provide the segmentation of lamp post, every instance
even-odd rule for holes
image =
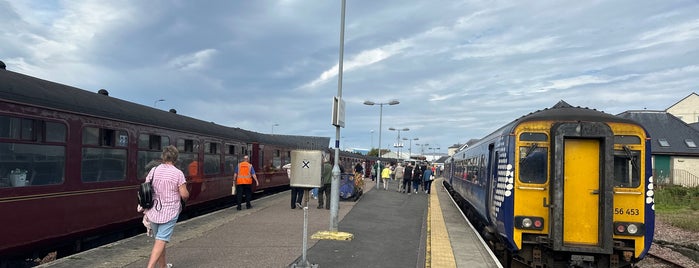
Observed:
[[[274,127],[276,126],[280,126],[278,125],[280,124],[276,123],[272,125],[271,134],[274,134]]]
[[[154,102],[153,108],[154,107],[155,108],[158,102],[161,102],[166,100],[164,99],[159,99],[155,101]]]
[[[377,170],[376,174],[377,178],[376,182],[376,187],[377,191],[379,188],[380,172],[381,172],[380,168],[381,162],[381,149],[382,117],[382,113],[383,105],[396,105],[400,103],[399,101],[394,99],[386,103],[376,103],[372,101],[366,100],[363,104],[371,106],[375,105],[379,105],[380,107],[380,123],[379,130],[378,151]]]
[[[436,154],[435,150],[439,150],[441,148],[437,147],[430,147],[432,148],[427,148],[433,150],[433,156],[432,154],[433,160],[433,161],[436,160]]]
[[[424,155],[424,148],[425,146],[429,146],[430,145],[426,143],[424,144],[417,144],[415,145],[420,146],[421,150],[421,154]]]
[[[398,132],[397,141],[396,145],[395,143],[394,146],[394,147],[398,148],[398,157],[400,160],[401,156],[400,151],[403,146],[401,142],[400,132],[403,131],[408,131],[411,129],[407,128],[398,129],[391,127],[390,126],[389,130],[396,131]]]
[[[412,151],[411,153],[412,145],[412,141],[415,140],[419,140],[419,138],[415,138],[409,139],[407,138],[403,138],[403,140],[408,140],[410,141],[409,150],[409,157],[408,159],[410,160],[412,156]]]

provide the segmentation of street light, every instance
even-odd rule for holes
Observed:
[[[272,125],[271,134],[274,134],[274,127],[276,126],[280,126],[278,125],[280,124],[276,123]]]
[[[433,160],[433,162],[436,158],[436,154],[435,150],[440,150],[440,148],[438,147],[434,148],[436,147],[433,147],[428,149],[434,150],[433,151],[433,156],[432,154]]]
[[[398,148],[398,158],[401,159],[401,156],[400,151],[403,146],[401,142],[400,132],[403,131],[409,131],[410,129],[408,128],[398,129],[391,127],[390,126],[389,130],[396,131],[398,132],[397,142],[398,143],[394,144],[394,147]]]
[[[410,139],[406,138],[401,138],[404,140],[408,140],[410,141],[409,154],[409,160],[411,159],[412,155],[411,149],[412,147],[412,141],[415,140],[419,140],[419,138],[414,138]]]
[[[376,174],[377,178],[376,182],[376,188],[378,191],[379,187],[380,174],[381,156],[381,150],[382,118],[382,113],[383,105],[396,105],[400,103],[399,101],[394,99],[386,103],[376,103],[372,101],[366,100],[363,104],[371,106],[375,105],[379,105],[380,107],[380,119],[379,134],[378,151],[377,170]]]
[[[424,155],[424,148],[425,146],[429,146],[429,144],[428,143],[422,144],[418,144],[416,143],[417,146],[420,146],[421,150],[421,155]]]
[[[158,102],[161,102],[166,100],[164,99],[159,99],[155,101],[154,102],[153,108],[154,107],[155,108]]]

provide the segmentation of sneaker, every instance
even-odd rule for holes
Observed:
[[[250,209],[253,207],[250,205],[246,205],[246,209]]]
[[[171,263],[167,263],[166,266],[166,268],[172,268],[173,266],[173,264]]]
[[[237,210],[240,210],[238,211],[242,210],[242,207],[241,206],[237,206]]]
[[[324,207],[322,205],[318,205],[317,208],[317,209],[321,209]]]

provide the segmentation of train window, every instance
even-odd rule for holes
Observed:
[[[205,154],[204,159],[204,174],[208,175],[212,174],[216,174],[220,173],[220,164],[221,160],[220,152],[219,147],[220,149],[220,144],[213,142],[205,142],[204,145]]]
[[[185,139],[178,139],[177,143],[177,147],[180,153],[185,152],[195,152],[196,148],[198,148],[198,144],[193,140]]]
[[[151,169],[161,163],[161,157],[162,151],[144,151],[140,150],[138,151],[137,168],[137,174],[140,179],[144,180]]]
[[[154,135],[146,134],[139,134],[138,147],[139,149],[162,150],[166,146],[170,145],[169,137],[165,136]]]
[[[547,135],[543,133],[525,132],[519,135],[521,136],[519,137],[520,141],[547,141]]]
[[[200,176],[199,167],[199,161],[197,161],[197,154],[193,153],[189,153],[185,152],[186,153],[180,153],[176,164],[179,169],[185,171],[185,175],[189,177],[193,180],[197,182],[201,182],[202,177]]]
[[[36,131],[35,120],[29,119],[21,119],[21,139],[24,140],[30,140],[34,141],[38,139],[36,139],[36,133],[39,131]]]
[[[204,151],[205,149],[205,153],[214,154],[218,154],[219,152],[219,144],[217,143],[211,142],[207,142],[206,141]]]
[[[66,127],[64,124],[51,122],[45,122],[46,137],[46,141],[49,142],[65,142],[66,138]]]
[[[239,160],[237,155],[227,155],[225,156],[224,157],[224,174],[227,175],[233,175],[235,169],[239,163]]]
[[[83,145],[90,145],[99,146],[114,147],[118,146],[122,147],[126,147],[128,144],[128,136],[125,131],[119,131],[111,129],[98,128],[94,127],[85,127],[83,130]],[[48,140],[48,133],[47,138]]]
[[[614,135],[614,143],[617,144],[641,144],[641,140],[640,137],[636,136]]]
[[[538,147],[534,144],[531,146],[524,146],[520,147],[519,174],[519,181],[526,183],[545,183],[547,180],[548,160],[547,162],[548,150],[544,147]]]
[[[127,151],[124,149],[102,148],[83,148],[82,151],[81,176],[81,181],[86,182],[115,181],[121,181],[125,180],[127,156]]]
[[[64,179],[65,155],[66,150],[64,146],[11,143],[0,143],[0,187],[20,187],[38,185],[49,185],[62,183]]]
[[[227,154],[231,154],[231,155],[235,154],[235,146],[233,145],[228,145],[228,146]]]
[[[0,138],[19,139],[20,135],[20,128],[21,122],[19,118],[6,116],[0,116]]]
[[[640,151],[630,150],[628,146],[624,146],[624,150],[615,150],[614,155],[614,187],[622,187],[635,188],[640,185],[640,178],[639,157]]]

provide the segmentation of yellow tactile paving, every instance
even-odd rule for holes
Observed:
[[[436,267],[441,268],[456,267],[455,258],[452,249],[452,247],[444,220],[436,188],[438,184],[442,180],[435,180],[431,187],[431,192],[429,200],[429,204],[427,226],[427,233],[428,239],[426,249],[426,267]]]

